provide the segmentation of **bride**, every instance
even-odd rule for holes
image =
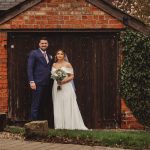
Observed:
[[[58,50],[56,53],[55,58],[55,62],[52,67],[52,72],[51,70],[52,76],[56,73],[56,71],[59,69],[63,70],[67,75],[64,79],[58,82],[59,81],[54,80],[54,82],[52,92],[53,101],[54,113],[54,125],[55,129],[73,129],[84,130],[88,130],[86,126],[85,127],[79,108],[76,99],[76,95],[74,89],[73,83],[72,81],[74,77],[74,73],[73,70],[72,65],[68,62],[67,57],[64,51],[62,50]],[[58,86],[61,86],[61,89],[58,89]]]

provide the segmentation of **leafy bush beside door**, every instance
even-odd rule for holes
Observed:
[[[123,62],[121,66],[120,77],[120,91],[121,97],[125,99],[128,106],[132,111],[136,118],[144,125],[150,127],[150,38],[132,30],[128,29],[122,33],[121,40],[121,41],[123,45]]]

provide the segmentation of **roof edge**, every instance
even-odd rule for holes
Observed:
[[[6,22],[15,17],[21,13],[34,6],[42,1],[43,0],[26,0],[28,1],[24,1],[20,3],[14,7],[11,8],[5,12],[0,15],[0,25]]]
[[[138,19],[122,11],[116,7],[109,3],[103,0],[85,0],[98,8],[102,9],[104,11],[110,15],[114,17],[120,21],[125,25],[131,27],[131,28],[141,32],[145,35],[149,36],[150,34],[150,27]]]

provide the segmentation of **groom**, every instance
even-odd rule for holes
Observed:
[[[48,43],[48,41],[46,37],[42,37],[39,41],[39,47],[37,50],[33,50],[30,54],[28,60],[28,66],[27,68],[28,76],[30,87],[32,90],[32,98],[31,113],[30,120],[38,120],[39,118],[40,105],[44,98],[43,98],[47,93],[44,92],[51,92],[51,90],[44,90],[47,89],[50,85],[50,79],[52,60],[51,55],[50,57],[47,53]]]

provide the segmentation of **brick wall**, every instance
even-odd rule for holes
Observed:
[[[8,88],[7,73],[7,51],[6,46],[7,38],[7,34],[3,32],[0,32],[0,112],[7,112],[8,102]]]
[[[12,29],[19,28],[41,29],[66,28],[117,28],[122,28],[124,27],[122,23],[106,13],[90,4],[84,0],[43,0],[42,2],[26,11],[22,13],[18,16],[4,24],[0,26],[0,28],[14,28]]]
[[[127,106],[125,103],[125,102],[122,98],[121,103],[121,109],[122,115],[121,122],[122,120],[121,124],[121,128],[126,129],[143,129],[144,127],[139,123],[138,122],[138,121],[133,115],[131,111]]]

